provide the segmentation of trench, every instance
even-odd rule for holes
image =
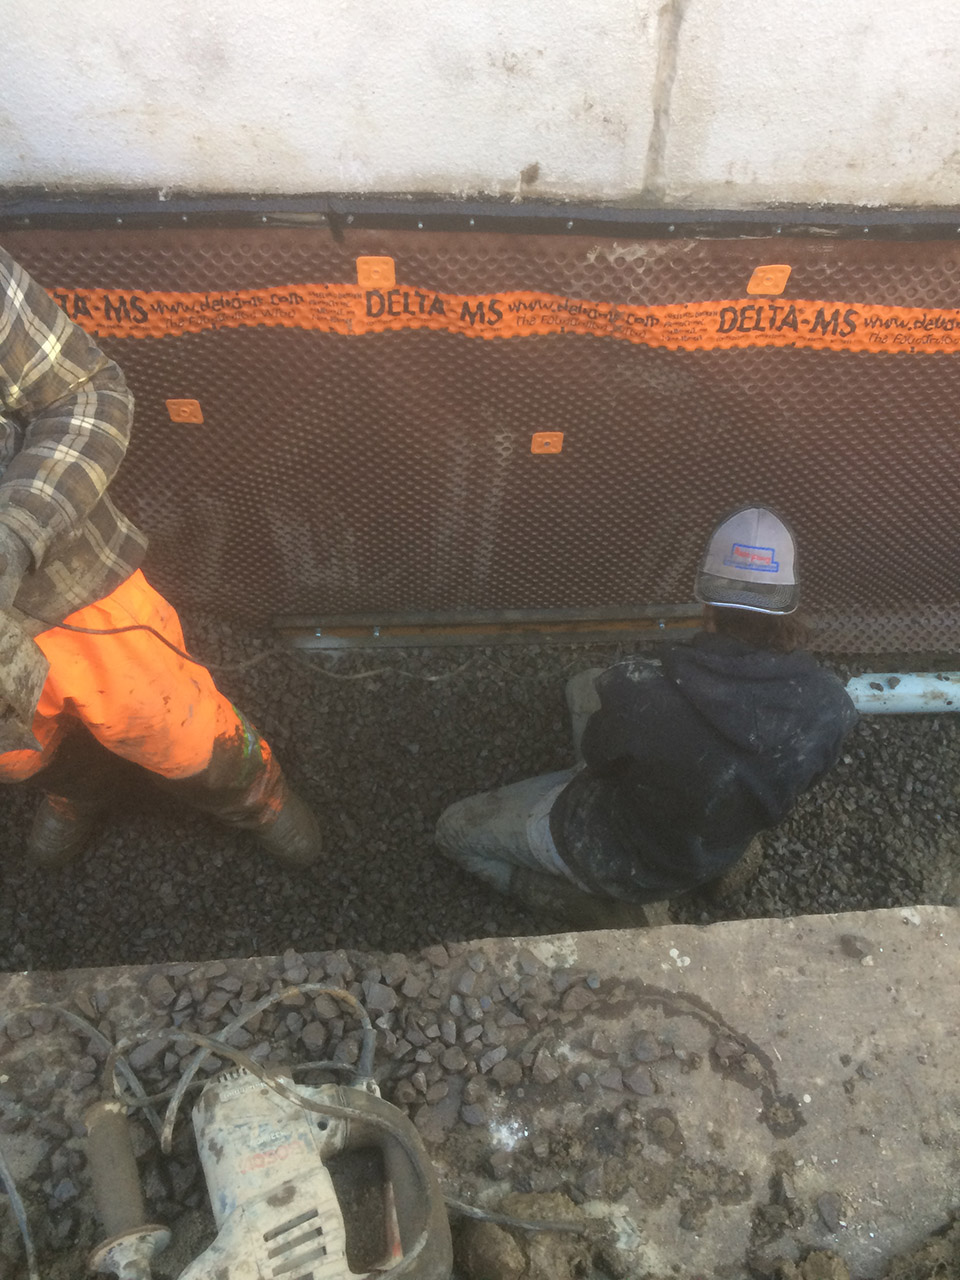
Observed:
[[[521,1272],[489,1269],[492,1244],[527,1260],[529,1280],[578,1275],[617,1280],[642,1272],[657,1278],[724,1257],[735,1273],[804,1280],[932,1280],[958,1247],[942,1163],[951,1149],[940,1103],[921,1095],[914,1129],[889,1135],[926,1181],[923,1209],[897,1200],[896,1176],[881,1194],[871,1190],[872,1166],[857,1160],[859,1113],[929,1062],[931,1079],[943,1077],[929,966],[944,965],[934,991],[953,990],[934,918],[917,944],[880,916],[854,917],[865,931],[836,950],[837,914],[919,904],[958,903],[956,844],[960,716],[864,716],[837,767],[764,842],[754,874],[719,897],[701,893],[670,902],[677,933],[585,934],[565,956],[561,921],[535,915],[467,880],[432,848],[434,822],[447,803],[473,792],[571,763],[564,683],[572,672],[618,659],[622,644],[278,652],[276,635],[185,613],[187,647],[216,667],[221,688],[253,718],[322,822],[327,854],[306,872],[293,873],[264,859],[249,834],[230,831],[156,793],[145,777],[127,774],[90,850],[58,874],[27,871],[16,860],[38,797],[25,786],[2,794],[8,850],[0,918],[5,1024],[1,1037],[3,1149],[23,1197],[44,1280],[72,1278],[104,1235],[90,1195],[82,1114],[100,1092],[104,1051],[56,1022],[48,1002],[62,1001],[114,1042],[141,1035],[129,1058],[148,1091],[164,1097],[182,1076],[186,1053],[176,1027],[216,1032],[236,1013],[305,981],[347,987],[368,1003],[378,1029],[374,1071],[384,1097],[412,1118],[447,1196],[522,1218],[575,1218],[579,1234],[512,1232],[452,1216],[458,1280]],[[134,1146],[150,1219],[172,1228],[172,1242],[153,1274],[171,1280],[212,1247],[215,1231],[189,1125],[181,1120],[170,1156],[135,1115]],[[817,1035],[818,1009],[794,998],[812,987],[826,1003],[857,1001],[852,980],[835,967],[888,981],[866,950],[874,946],[890,966],[905,945],[919,948],[919,972],[902,967],[894,984],[931,1016],[921,1044],[911,1021],[902,1048],[890,1017],[863,1038],[859,1016]],[[251,1054],[288,1072],[318,1054],[356,1052],[357,1033],[336,1008],[295,995],[245,1032]],[[841,1171],[817,1167],[833,1138],[776,1091],[782,1061],[794,1078],[828,1074],[836,1100],[825,1110],[852,1146]],[[864,670],[935,669],[929,655],[822,659],[845,679]],[[23,1245],[10,1214],[0,1225],[0,1277],[22,1276]],[[704,957],[690,989],[661,962],[668,942]],[[757,1125],[757,1084],[790,1108],[790,1127]],[[738,919],[762,922],[740,944],[685,925]],[[736,1027],[749,1008],[765,1026],[757,1043]],[[793,937],[769,917],[809,916]],[[774,995],[762,976],[773,971],[789,976]],[[754,960],[745,972],[733,960],[745,948]],[[791,1020],[778,1025],[775,1008],[792,1004]],[[875,1230],[877,1195],[890,1206]],[[868,1233],[882,1234],[882,1264]]]
[[[265,655],[244,670],[217,672],[219,684],[270,741],[295,786],[318,812],[325,838],[324,859],[306,872],[290,872],[259,853],[250,834],[230,831],[158,794],[145,778],[127,774],[89,850],[60,872],[27,871],[17,861],[38,797],[26,786],[3,794],[7,852],[0,918],[0,968],[9,971],[131,965],[341,948],[405,953],[439,942],[539,935],[563,928],[563,921],[532,913],[462,876],[432,847],[435,819],[446,805],[464,796],[572,763],[563,683],[576,669],[613,662],[627,650],[621,645],[366,650],[330,653],[276,652],[276,635],[189,613],[184,622],[191,651],[210,663],[229,667]],[[956,859],[960,716],[942,715],[863,717],[834,772],[805,797],[787,822],[762,837],[763,857],[749,880],[717,894],[697,893],[673,899],[669,912],[678,924],[960,902],[960,873]],[[930,668],[931,658],[897,654],[886,660],[823,657],[844,679],[863,670]]]

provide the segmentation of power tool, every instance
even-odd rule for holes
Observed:
[[[414,1280],[449,1280],[453,1261],[450,1228],[437,1180],[414,1125],[396,1108],[382,1099],[372,1079],[356,1085],[325,1084],[313,1089],[297,1086],[287,1077],[232,1068],[205,1085],[193,1112],[194,1129],[218,1236],[180,1275],[181,1280],[350,1280],[355,1277]],[[127,1280],[151,1280],[151,1256],[170,1241],[166,1229],[146,1222],[122,1104],[104,1101],[87,1111],[88,1157],[99,1211],[108,1237],[89,1258],[90,1270]]]

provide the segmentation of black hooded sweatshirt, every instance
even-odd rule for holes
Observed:
[[[583,884],[599,895],[635,902],[650,901],[716,878],[737,861],[757,832],[783,821],[798,797],[838,761],[843,739],[859,717],[839,678],[821,668],[807,652],[783,653],[753,648],[723,634],[699,633],[690,644],[669,646],[659,667],[641,659],[629,659],[606,670],[595,682],[602,706],[588,721],[581,748],[586,764],[555,800],[550,816],[551,831],[560,856]]]

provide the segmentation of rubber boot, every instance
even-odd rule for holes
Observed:
[[[63,867],[80,855],[90,841],[99,820],[117,793],[122,790],[131,767],[107,751],[80,722],[71,726],[50,764],[31,779],[45,794],[34,820],[26,845],[26,865],[48,869]]]
[[[711,903],[718,904],[728,902],[743,892],[756,876],[762,864],[764,853],[762,842],[759,837],[755,837],[747,847],[743,854],[724,874],[705,884],[701,890]]]
[[[85,806],[63,796],[47,794],[43,799],[34,819],[26,846],[26,865],[36,868],[56,869],[67,865],[81,854],[91,839],[102,810],[100,806]]]
[[[535,912],[548,914],[563,922],[565,927],[580,931],[638,928],[648,927],[652,923],[665,923],[659,903],[644,906],[589,894],[557,876],[523,867],[514,867],[510,874],[509,894]]]
[[[256,833],[261,848],[282,863],[292,868],[304,868],[316,862],[322,851],[322,838],[318,821],[311,809],[296,793],[291,790],[284,779],[284,799],[276,819],[268,825],[257,828]]]
[[[238,711],[239,725],[236,734],[216,739],[209,765],[199,773],[183,779],[154,779],[160,788],[231,827],[254,832],[263,851],[291,868],[302,869],[314,863],[322,852],[322,838],[317,820],[307,805],[290,787],[268,745]]]

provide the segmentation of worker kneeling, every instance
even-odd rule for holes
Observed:
[[[799,600],[796,548],[792,533],[778,516],[764,507],[745,507],[728,516],[713,532],[696,578],[695,595],[703,605],[703,628],[690,643],[665,646],[660,663],[636,657],[573,677],[567,687],[578,764],[574,768],[516,783],[454,804],[441,815],[437,829],[438,847],[482,880],[531,907],[561,914],[578,927],[613,927],[645,922],[642,906],[716,881],[739,861],[758,832],[784,820],[799,797],[836,763],[844,740],[859,716],[840,681],[799,648],[805,631],[794,615]]]
[[[46,794],[28,839],[28,856],[36,864],[57,865],[81,852],[117,787],[117,756],[147,770],[159,784],[232,826],[255,831],[264,850],[290,865],[307,865],[320,854],[321,840],[316,818],[290,789],[266,741],[217,689],[208,671],[185,656],[183,635],[175,610],[148,584],[139,569],[147,540],[115,507],[105,492],[124,456],[130,434],[133,402],[120,371],[16,263],[0,250],[0,622],[5,644],[0,672],[0,782],[36,781]],[[37,675],[21,679],[32,658]]]

